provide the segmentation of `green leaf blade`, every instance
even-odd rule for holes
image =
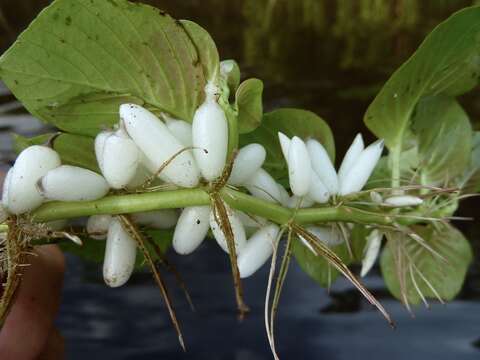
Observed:
[[[238,119],[239,133],[241,134],[248,133],[256,129],[261,124],[263,113],[263,105],[262,98],[264,86],[261,80],[252,78],[254,79],[249,79],[241,83],[236,92],[236,105],[238,109]]]
[[[458,12],[437,27],[424,41],[414,55],[395,72],[368,108],[364,120],[367,126],[377,137],[385,139],[386,145],[392,150],[396,148],[401,149],[404,139],[408,134],[408,128],[413,111],[419,100],[423,97],[431,95],[444,95],[457,96],[476,86],[480,72],[480,7],[471,7]]]
[[[468,268],[473,258],[471,246],[460,231],[449,225],[443,225],[441,230],[436,230],[431,226],[422,226],[418,225],[412,229],[424,239],[426,243],[446,259],[446,263],[430,252],[416,241],[408,237],[399,238],[394,242],[401,241],[402,244],[388,242],[381,256],[380,263],[383,276],[386,284],[391,293],[398,299],[407,299],[410,304],[418,304],[422,300],[416,289],[411,277],[414,276],[419,289],[426,298],[436,298],[436,294],[415,269],[415,267],[419,270],[442,299],[446,301],[452,300],[461,290]],[[401,284],[398,264],[402,264],[400,273],[404,274],[405,294],[402,298]],[[407,256],[400,255],[397,245],[403,247]],[[413,264],[411,270],[408,264]],[[402,256],[401,260],[397,259]]]
[[[111,123],[118,109],[116,101],[106,101],[103,111],[109,112],[95,120],[90,119],[92,106],[88,99],[93,96],[132,97],[140,99],[146,104],[185,120],[190,120],[201,99],[200,89],[204,88],[205,80],[196,50],[182,26],[169,16],[149,6],[129,3],[123,0],[102,1],[96,0],[57,0],[43,11],[18,40],[0,59],[0,75],[6,84],[31,113],[50,123],[58,125],[62,130],[92,135],[93,129],[100,130],[105,123]],[[75,114],[70,121],[57,121],[58,112],[69,108],[75,104]],[[83,121],[87,123],[86,130],[82,130],[80,125]]]

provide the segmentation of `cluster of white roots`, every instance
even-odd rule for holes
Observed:
[[[217,101],[217,88],[209,83],[205,89],[206,100],[196,111],[192,124],[162,114],[163,121],[150,111],[136,104],[122,104],[119,110],[119,123],[113,130],[100,132],[95,139],[95,153],[102,175],[76,166],[62,165],[59,154],[47,146],[34,145],[23,150],[6,176],[0,214],[2,223],[10,214],[18,215],[30,212],[46,201],[83,201],[96,200],[106,196],[113,189],[137,190],[154,181],[174,187],[193,188],[203,183],[213,183],[221,177],[227,164],[228,142],[228,123],[224,112]],[[266,150],[261,144],[252,143],[238,150],[225,185],[246,189],[252,196],[290,208],[308,207],[329,202],[362,191],[382,154],[383,141],[379,140],[366,147],[360,134],[356,136],[337,172],[324,146],[313,138],[303,140],[296,136],[290,138],[281,132],[277,135],[287,164],[291,194],[262,167],[266,158]],[[141,225],[163,229],[175,227],[173,238],[173,249],[180,254],[190,254],[201,244],[210,229],[220,247],[228,254],[229,248],[224,227],[217,211],[211,206],[193,206],[178,210],[165,210],[134,214],[131,220]],[[270,257],[279,238],[280,226],[258,217],[237,211],[224,204],[234,241],[239,274],[243,278],[254,274]],[[135,265],[137,244],[117,216],[96,215],[88,218],[87,231],[93,239],[106,240],[106,247],[103,272],[106,284],[115,287],[125,284],[131,275]],[[306,229],[330,247],[341,244],[345,237],[336,226],[326,224],[322,226],[310,226]],[[383,235],[376,230],[370,235],[361,274],[366,274],[377,257]],[[386,199],[375,193],[375,201],[386,206],[415,206],[423,202],[419,198],[407,195],[393,196]],[[299,237],[307,247],[308,242]]]

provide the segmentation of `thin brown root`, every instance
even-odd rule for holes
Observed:
[[[270,335],[274,349],[276,354],[274,328],[275,330],[274,324],[279,304],[281,294],[283,287],[288,271],[292,254],[293,238],[292,230],[289,229],[287,240],[287,242],[277,278],[271,310],[270,317]]]
[[[280,360],[276,352],[274,340],[271,333],[269,316],[270,312],[269,310],[270,304],[270,297],[273,280],[275,274],[277,257],[278,253],[278,247],[279,241],[278,241],[273,244],[273,250],[271,263],[267,285],[266,293],[265,297],[264,316],[264,322],[268,340],[271,350],[275,360]],[[286,228],[283,228],[277,238],[280,239],[284,232]]]
[[[212,209],[214,213],[215,220],[219,225],[226,239],[229,252],[232,273],[234,284],[237,306],[239,313],[239,319],[243,320],[245,316],[250,310],[243,299],[243,289],[237,262],[237,258],[234,235],[228,216],[227,210],[223,201],[217,193],[212,193],[210,194],[212,201]]]
[[[348,231],[346,228],[345,224],[341,223],[338,223],[337,225],[340,230],[341,233],[345,243],[346,243],[347,250],[351,259],[354,259],[354,255],[353,250],[351,244],[350,238],[348,235]]]
[[[152,246],[156,254],[159,259],[159,261],[169,272],[175,276],[177,283],[182,290],[190,307],[192,311],[195,311],[195,307],[185,282],[183,278],[176,268],[168,259],[158,244],[156,244],[153,240],[148,237],[146,237],[147,242]]]
[[[372,295],[343,262],[332,250],[325,245],[314,235],[302,227],[296,224],[291,225],[296,234],[303,237],[311,246],[340,272],[356,287],[369,302],[377,308],[392,327],[395,327],[394,323],[388,313],[376,298]]]
[[[146,241],[141,233],[136,226],[127,215],[120,215],[119,217],[126,230],[134,238],[142,252],[146,261],[148,264],[151,270],[155,280],[161,292],[168,310],[172,323],[177,333],[179,342],[182,348],[186,353],[186,348],[180,326],[172,303],[164,281],[157,267],[146,246]]]
[[[238,150],[235,150],[231,155],[229,160],[223,170],[221,176],[212,183],[212,192],[216,192],[220,191],[223,187],[227,185],[228,179],[230,178],[231,172],[232,172],[235,159],[238,153]]]
[[[1,267],[3,278],[6,274],[6,279],[2,279],[2,289],[0,289],[1,296],[0,303],[0,326],[3,325],[13,303],[21,280],[22,270],[25,267],[29,250],[25,236],[18,227],[16,218],[12,217],[7,222],[9,226],[9,229],[6,240],[0,250],[2,253],[2,261]]]

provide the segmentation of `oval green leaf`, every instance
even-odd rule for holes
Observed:
[[[256,129],[261,124],[263,113],[263,107],[262,98],[264,86],[261,80],[252,78],[241,83],[236,92],[235,99],[236,97],[236,106],[238,110],[238,128],[240,134],[248,133]]]
[[[202,98],[201,91],[205,84],[205,78],[197,50],[181,24],[162,11],[149,6],[122,0],[57,0],[44,10],[19,37],[17,41],[0,59],[0,76],[13,93],[31,113],[45,121],[56,125],[62,130],[92,136],[105,126],[118,121],[118,104],[126,101],[139,102],[153,108],[170,113],[174,117],[190,121]]]
[[[424,182],[428,185],[443,183],[447,180],[451,180],[464,173],[468,165],[470,159],[472,143],[472,130],[468,116],[456,100],[450,97],[437,96],[423,99],[418,105],[412,120],[413,133],[417,136],[418,142],[419,168]]]
[[[208,81],[213,81],[218,76],[220,69],[220,65],[219,54],[215,44],[209,33],[199,25],[189,20],[181,20],[180,23],[183,27],[194,45],[199,56],[199,60],[202,66],[205,78]]]
[[[453,299],[461,289],[469,266],[472,260],[472,251],[470,245],[461,232],[450,225],[442,225],[438,230],[431,226],[422,226],[416,225],[412,229],[423,238],[428,245],[444,258],[446,262],[440,259],[416,241],[407,236],[395,236],[393,242],[390,238],[382,253],[380,263],[383,276],[386,284],[391,293],[397,298],[402,300],[407,299],[410,304],[418,304],[421,300],[420,291],[425,298],[436,298],[435,292],[445,301]]]
[[[385,139],[386,145],[392,150],[400,151],[404,138],[408,133],[408,129],[413,111],[418,102],[422,97],[441,94],[453,96],[459,95],[474,87],[478,82],[480,71],[480,7],[471,7],[456,13],[436,28],[424,41],[410,59],[395,72],[385,85],[369,107],[364,118],[366,125],[377,137]],[[430,119],[433,124],[437,119]]]

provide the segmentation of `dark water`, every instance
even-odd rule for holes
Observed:
[[[223,58],[235,58],[240,64],[244,77],[257,77],[265,81],[265,109],[283,106],[307,108],[328,120],[334,132],[340,156],[357,131],[368,134],[362,123],[362,115],[375,94],[394,69],[407,59],[428,32],[451,13],[476,1],[432,0],[249,0],[239,1],[211,0],[149,1],[166,10],[175,17],[193,19],[211,32]],[[242,324],[236,320],[232,283],[226,256],[215,246],[207,243],[190,257],[171,256],[190,288],[197,310],[193,314],[169,277],[188,348],[187,354],[181,353],[158,290],[148,274],[138,274],[124,289],[107,289],[102,283],[100,267],[69,257],[62,308],[57,323],[66,339],[68,359],[263,359],[271,358],[263,324],[263,305],[267,276],[267,268],[245,282],[246,298],[253,312]],[[435,305],[429,310],[416,308],[414,320],[386,291],[378,273],[369,277],[366,282],[397,321],[397,330],[391,330],[378,314],[344,281],[339,281],[333,288],[330,296],[293,265],[288,276],[277,323],[277,347],[282,358],[315,359],[480,359],[480,275],[478,262],[472,268],[460,297],[446,306]],[[7,131],[32,135],[44,130],[41,125],[18,110],[7,92],[0,89],[0,111],[9,115],[0,116],[0,157],[5,163],[14,159]],[[48,0],[0,0],[0,47],[4,49]],[[480,126],[480,94],[476,91],[461,98],[477,130]],[[480,228],[477,222],[458,224],[476,248],[477,258],[480,253]],[[476,216],[479,201],[469,200],[461,208],[461,215]]]

